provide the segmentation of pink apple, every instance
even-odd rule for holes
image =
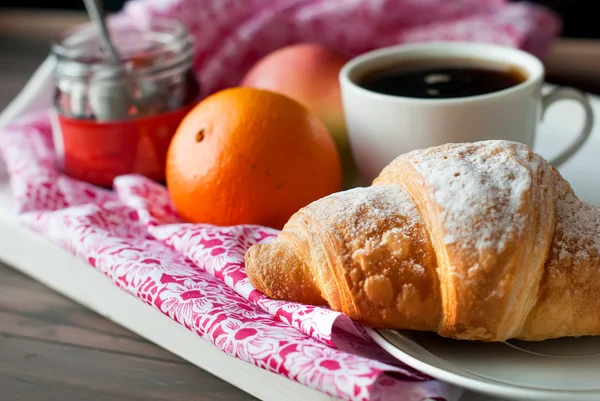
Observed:
[[[302,103],[323,121],[332,135],[344,164],[345,186],[349,188],[356,179],[356,169],[347,136],[342,105],[338,75],[341,68],[348,61],[349,57],[319,44],[306,43],[287,46],[276,50],[268,54],[256,63],[245,75],[240,85],[274,91],[288,96]]]

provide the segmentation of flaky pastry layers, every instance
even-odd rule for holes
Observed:
[[[450,144],[411,152],[400,156],[386,167],[370,187],[357,188],[327,196],[301,209],[291,218],[273,243],[252,246],[246,254],[246,272],[253,285],[271,298],[316,305],[326,305],[369,327],[433,331],[445,337],[468,340],[501,341],[512,338],[531,340],[600,334],[600,208],[580,201],[557,171],[523,144],[498,140],[463,144]]]

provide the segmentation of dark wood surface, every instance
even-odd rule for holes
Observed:
[[[178,401],[215,400],[232,401],[253,399],[249,395],[94,313],[80,306],[0,263],[0,399],[14,401],[123,401],[127,400]]]
[[[228,401],[253,399],[250,396],[100,316],[78,305],[5,265],[0,262],[0,400],[21,401],[76,401],[99,400],[114,401],[137,400],[221,400]],[[0,111],[14,97],[47,54],[51,42],[62,29],[86,20],[81,14],[72,14],[48,16],[42,13],[0,12]],[[563,40],[556,43],[546,61],[551,82],[569,84],[594,93],[600,93],[600,43],[593,41]]]
[[[69,300],[0,262],[0,401],[187,401],[221,400],[225,401],[252,400],[251,396],[106,319]],[[0,111],[18,92],[48,53],[48,48],[54,32],[47,29],[34,35],[31,31],[1,31],[5,26],[0,14]],[[80,18],[75,17],[67,22],[78,22]]]

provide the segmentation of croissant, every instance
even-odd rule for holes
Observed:
[[[570,336],[600,335],[600,208],[580,201],[558,171],[522,143],[494,140],[462,144],[449,144],[411,152],[400,156],[387,166],[369,187],[356,188],[333,194],[312,203],[293,215],[273,243],[253,245],[246,254],[246,271],[250,281],[257,289],[271,298],[329,307],[368,327],[431,331],[448,338],[495,342],[512,338],[533,341]]]

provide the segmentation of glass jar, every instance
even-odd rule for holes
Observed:
[[[160,182],[164,181],[166,155],[170,141],[181,120],[198,101],[200,89],[192,69],[194,54],[192,38],[182,24],[171,20],[156,20],[141,26],[121,21],[109,24],[110,36],[120,56],[120,62],[113,61],[105,51],[93,25],[86,25],[68,33],[52,46],[51,54],[55,58],[54,79],[55,85],[53,131],[55,149],[59,167],[68,175],[97,185],[110,187],[115,176],[129,173],[140,174]]]

